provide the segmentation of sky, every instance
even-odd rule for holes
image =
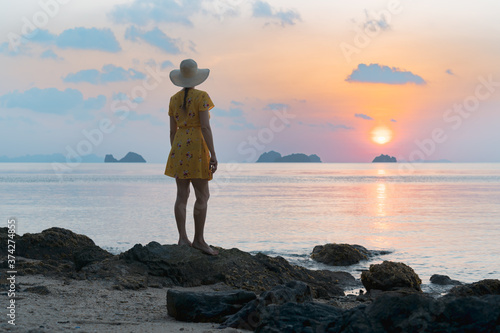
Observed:
[[[183,59],[192,58],[203,68],[210,68],[210,77],[197,88],[208,92],[215,105],[211,112],[211,124],[219,162],[254,162],[261,153],[274,150],[284,155],[294,153],[316,154],[325,162],[369,162],[382,152],[406,161],[447,159],[456,162],[500,162],[500,26],[498,1],[366,0],[353,1],[313,0],[271,0],[267,1],[219,0],[40,0],[0,1],[0,11],[4,13],[0,25],[0,156],[14,157],[38,154],[64,154],[68,161],[77,161],[75,156],[112,154],[119,159],[130,151],[141,154],[148,162],[165,163],[170,149],[168,106],[169,98],[180,89],[170,82],[168,75]]]

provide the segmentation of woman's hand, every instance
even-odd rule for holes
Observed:
[[[211,155],[210,162],[210,170],[213,172],[211,173],[215,173],[217,169],[218,163],[217,159],[215,155],[213,155],[212,157]]]

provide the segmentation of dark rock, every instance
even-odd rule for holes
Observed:
[[[174,245],[161,245],[154,241],[145,246],[138,244],[131,249],[119,255],[114,256],[95,245],[91,239],[62,228],[51,228],[37,234],[28,234],[18,237],[16,250],[19,257],[27,257],[28,261],[20,261],[16,263],[24,274],[61,275],[69,278],[88,279],[104,279],[112,282],[115,289],[140,289],[149,286],[163,287],[170,286],[178,286],[189,287],[219,283],[223,283],[235,289],[242,289],[258,293],[293,280],[305,282],[309,285],[315,298],[327,298],[344,295],[343,288],[358,285],[353,276],[345,272],[335,272],[327,270],[309,270],[303,267],[292,265],[282,257],[270,257],[260,253],[255,255],[235,249],[220,249],[219,256],[208,256],[191,247]]]
[[[1,257],[5,257],[7,260],[7,255],[13,253],[8,253],[8,248],[7,244],[9,239],[16,241],[21,237],[15,233],[11,234],[13,238],[9,238],[9,232],[8,234],[9,228],[7,227],[1,227],[0,230],[0,241],[3,246],[0,246],[0,255]],[[7,264],[7,262],[4,263]]]
[[[106,155],[105,156],[104,162],[107,163],[115,163],[119,161],[111,154],[108,154]]]
[[[275,162],[276,160],[281,158],[281,154],[275,151],[268,151],[270,152],[265,152],[259,156],[258,160],[256,162],[260,163],[263,162]]]
[[[500,280],[496,279],[486,279],[480,281],[469,284],[454,287],[449,291],[448,295],[459,296],[471,296],[494,295],[500,295]]]
[[[394,163],[398,161],[395,159],[397,158],[382,154],[378,156],[374,158],[375,159],[371,162],[374,163],[379,162],[383,163],[387,163],[389,162]]]
[[[333,244],[319,245],[314,247],[311,258],[319,262],[324,263],[328,265],[339,266],[346,266],[358,263],[362,260],[368,260],[368,250],[364,249],[364,250],[357,248],[348,244]]]
[[[74,254],[84,248],[91,247],[97,247],[93,241],[87,236],[74,233],[70,230],[54,227],[45,230],[40,233],[31,234],[27,233],[20,237],[16,241],[16,255],[33,259],[47,260],[48,259],[73,261]]]
[[[385,291],[396,291],[401,289],[405,289],[417,291],[421,291],[420,285],[422,284],[421,280],[411,267],[408,266],[403,263],[400,263],[385,261],[381,264],[376,264],[370,265],[369,271],[362,272],[361,276],[361,280],[368,292],[372,289],[377,289]]]
[[[500,312],[499,302],[500,297],[494,298],[446,298],[434,299],[429,296],[417,293],[406,295],[395,293],[386,293],[367,306],[360,306],[344,313],[342,326],[347,328],[345,332],[464,332],[488,332],[493,331]]]
[[[258,326],[254,332],[267,333],[296,332],[305,332],[309,333],[322,332],[340,332],[340,330],[332,330],[342,318],[343,311],[330,305],[310,302],[300,304],[288,303],[281,305],[271,305],[267,307]]]
[[[369,250],[359,245],[329,243],[329,244],[315,246],[311,255],[311,258],[317,261],[328,265],[339,266],[346,266],[359,263],[362,260],[366,260],[374,256],[383,255],[390,253],[389,251],[373,250]]]
[[[143,266],[148,275],[163,277],[168,285],[182,286],[187,287],[212,284],[221,282],[238,289],[244,289],[258,293],[272,288],[278,285],[294,280],[302,281],[306,283],[312,288],[314,296],[326,298],[334,296],[345,295],[341,286],[348,286],[355,283],[354,277],[348,273],[342,272],[334,272],[326,270],[309,270],[305,268],[289,264],[286,260],[280,257],[270,257],[260,253],[254,255],[235,249],[228,250],[219,248],[219,256],[208,256],[191,247],[174,245],[161,245],[156,242],[152,242],[145,246],[138,244],[131,249],[121,254],[119,258],[127,263],[137,263]]]
[[[298,281],[291,281],[286,284],[277,286],[270,290],[264,292],[255,300],[249,303],[237,313],[227,319],[221,327],[228,327],[254,330],[262,322],[262,318],[266,315],[268,306],[272,304],[277,305],[281,305],[289,302],[298,303],[308,302],[312,301],[312,295],[310,287],[305,283]]]
[[[430,282],[434,284],[443,285],[462,285],[461,281],[453,280],[449,277],[450,276],[444,275],[435,274],[430,277]]]
[[[36,286],[32,287],[29,287],[24,290],[26,292],[34,293],[42,295],[46,295],[50,293],[49,289],[45,286]]]
[[[191,292],[171,289],[167,291],[167,306],[168,314],[177,320],[191,322],[213,322],[220,323],[229,315],[236,313],[246,304],[256,298],[255,293],[242,290],[219,292]]]
[[[76,270],[78,271],[85,266],[94,262],[101,261],[105,259],[114,256],[108,252],[97,246],[88,246],[77,250],[74,254],[74,261]]]
[[[390,292],[385,293],[370,304],[358,306],[349,310],[341,310],[331,306],[315,303],[271,305],[267,307],[255,332],[338,332],[361,333],[415,332],[498,332],[500,327],[500,295],[490,295],[479,297],[444,297],[436,299],[424,294],[418,293],[403,295],[399,293]]]

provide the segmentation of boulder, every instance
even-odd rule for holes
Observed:
[[[253,330],[261,323],[262,319],[267,313],[267,307],[272,304],[276,305],[280,305],[291,302],[295,304],[312,301],[312,293],[310,287],[305,283],[298,281],[291,281],[286,284],[277,286],[268,291],[263,292],[257,299],[249,303],[237,313],[227,319],[221,327],[229,327],[243,329]]]
[[[471,296],[494,295],[500,295],[500,280],[496,279],[486,279],[480,281],[469,284],[454,287],[449,291],[448,295],[459,296]]]
[[[7,227],[1,227],[0,230],[0,240],[1,244],[3,244],[0,248],[0,256],[3,257],[7,258],[7,255],[12,253],[8,253],[8,248],[7,243],[8,245],[8,240],[11,239],[17,242],[17,240],[21,237],[15,233],[11,235],[13,235],[13,239],[9,237],[9,232],[8,234],[9,228]]]
[[[358,263],[362,260],[368,260],[368,250],[364,249],[357,248],[348,244],[334,244],[319,245],[314,247],[311,258],[319,262],[324,263],[328,265],[339,266],[346,266]]]
[[[338,332],[361,333],[416,332],[497,332],[500,327],[498,320],[500,316],[500,295],[490,295],[479,297],[443,297],[436,299],[421,293],[403,294],[394,292],[385,293],[368,305],[364,304],[348,310],[342,310],[329,305],[307,302],[302,304],[288,303],[268,306],[254,332]]]
[[[448,298],[444,297],[436,299],[424,294],[416,293],[404,295],[397,293],[386,293],[368,305],[363,305],[345,312],[341,321],[337,323],[333,332],[341,331],[341,327],[346,328],[345,332],[368,332],[372,333],[381,332],[494,332],[500,313],[499,301],[500,296],[486,296],[482,298],[473,297],[461,298]]]
[[[256,298],[255,293],[242,290],[219,292],[191,292],[171,289],[167,291],[167,309],[169,316],[173,317],[177,320],[191,322],[212,322],[219,323],[223,321],[227,315],[231,315],[237,312],[246,304]]]
[[[75,251],[73,258],[75,265],[75,269],[78,271],[84,267],[92,263],[104,260],[104,259],[112,257],[113,255],[107,251],[97,246],[86,246]]]
[[[377,250],[369,250],[360,245],[328,243],[329,244],[315,246],[311,255],[311,258],[317,261],[328,265],[337,266],[346,266],[359,263],[362,260],[366,260],[374,256],[383,255],[390,253],[389,251]]]
[[[328,298],[334,296],[345,295],[341,287],[350,286],[356,283],[354,277],[348,273],[323,270],[311,270],[290,264],[283,257],[270,257],[260,253],[254,255],[235,249],[226,249],[218,248],[219,256],[208,256],[191,247],[174,245],[161,245],[156,242],[152,242],[145,246],[138,244],[120,255],[120,260],[130,263],[138,263],[143,265],[145,272],[150,275],[163,277],[167,285],[188,287],[212,284],[221,282],[236,289],[243,289],[259,293],[289,281],[296,280],[305,282],[311,287],[314,297],[321,297]]]
[[[386,291],[395,291],[403,289],[421,292],[420,286],[422,282],[418,275],[414,271],[412,268],[402,263],[400,263],[385,261],[381,264],[374,264],[370,265],[369,271],[362,272],[361,276],[361,280],[365,288],[369,291],[372,289],[376,289]]]
[[[444,275],[435,274],[430,277],[430,282],[434,284],[443,285],[462,285],[461,281],[453,280],[449,277],[450,276]]]
[[[342,318],[343,310],[334,307],[329,305],[311,302],[301,304],[291,303],[286,303],[282,305],[271,305],[267,307],[261,321],[254,331],[260,333],[305,332],[309,333],[320,332],[340,332],[340,329],[335,330],[331,330]]]
[[[50,259],[58,261],[63,260],[72,262],[75,254],[85,248],[92,248],[103,251],[87,236],[75,233],[69,230],[56,227],[44,230],[40,233],[31,234],[27,233],[17,238],[16,243],[16,255],[28,258],[45,260]]]

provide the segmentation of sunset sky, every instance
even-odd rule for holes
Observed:
[[[179,89],[168,80],[168,73],[187,57],[196,60],[199,67],[211,69],[209,79],[197,88],[208,92],[216,106],[211,112],[211,121],[219,162],[254,162],[262,152],[273,150],[286,154],[297,152],[319,155],[324,162],[368,162],[381,153],[393,155],[400,160],[429,160],[448,159],[455,162],[500,162],[500,1],[488,1],[393,1],[273,0],[265,1],[215,0],[109,0],[103,1],[85,0],[1,1],[0,58],[2,77],[0,84],[0,156],[15,157],[30,154],[66,154],[70,151],[120,158],[130,151],[139,153],[149,162],[164,163],[169,150],[168,99]]]

